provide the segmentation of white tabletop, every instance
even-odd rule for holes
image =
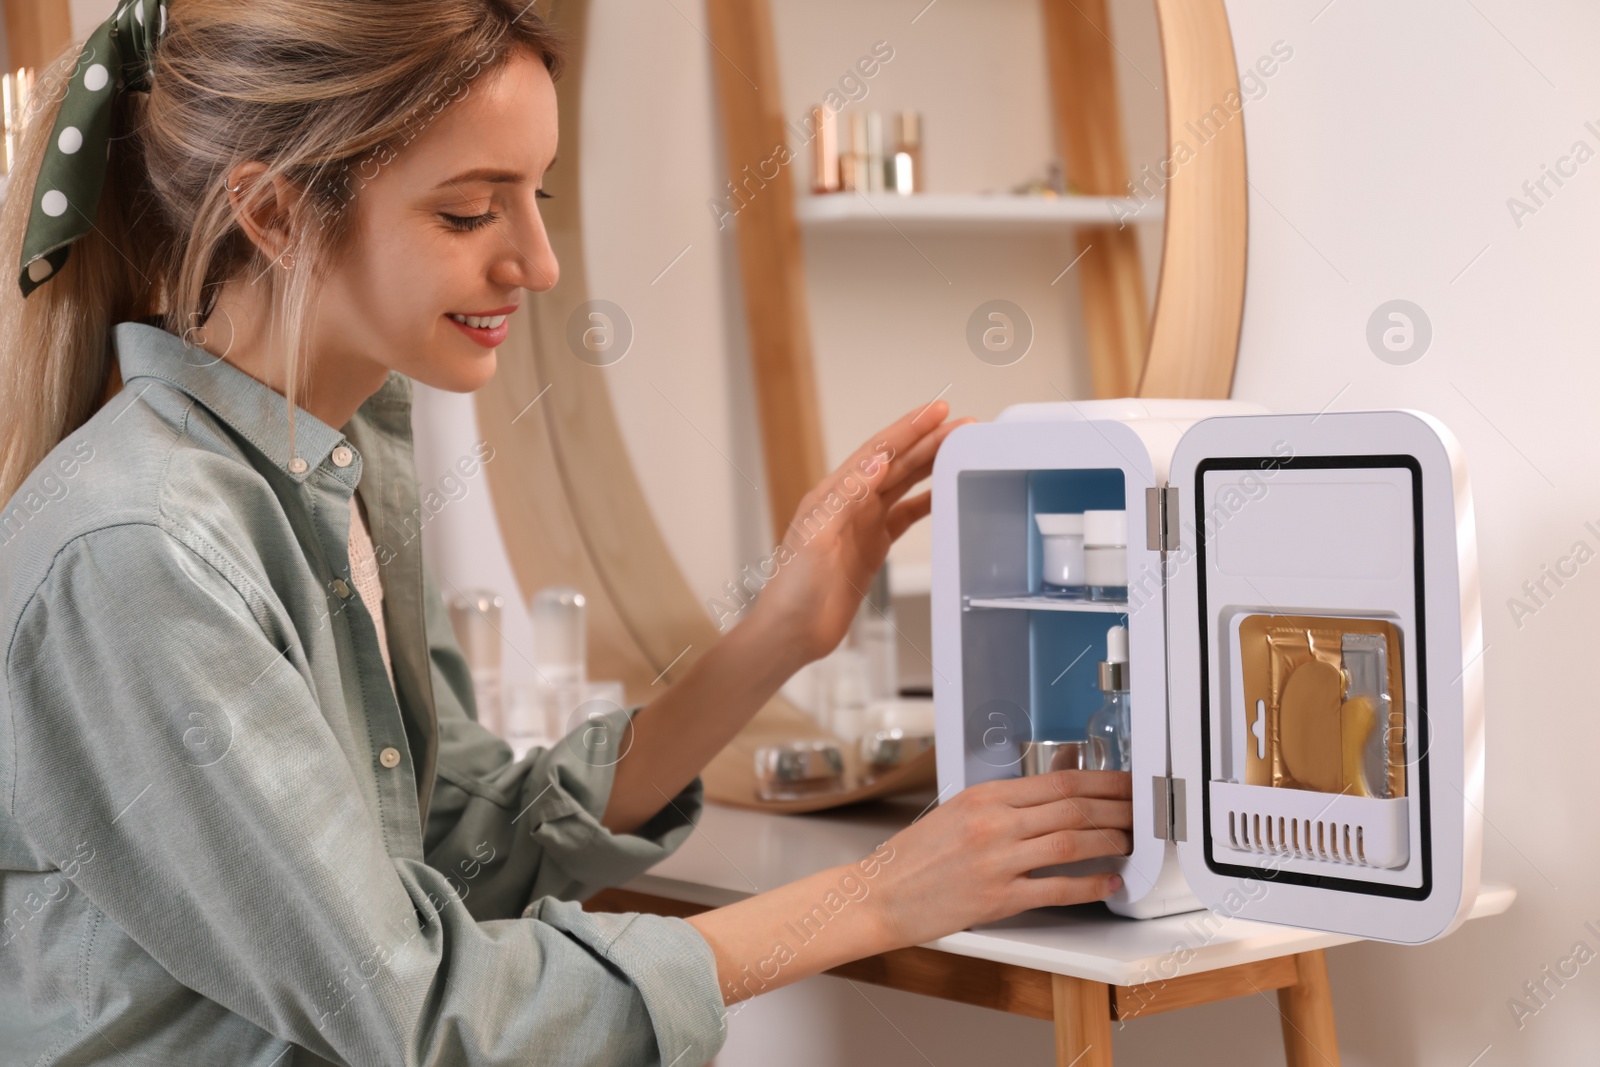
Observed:
[[[1040,909],[927,942],[926,948],[1120,985],[1138,984],[1358,941],[1358,937],[1223,917],[1200,911],[1144,920],[1124,919],[1099,904]],[[812,815],[773,815],[707,804],[696,830],[677,852],[625,887],[642,893],[716,907],[792,882],[817,871],[861,859],[928,808],[935,796],[929,791]],[[1510,906],[1516,891],[1507,885],[1484,884],[1469,918],[1499,914]]]

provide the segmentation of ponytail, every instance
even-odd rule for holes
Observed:
[[[105,188],[99,200],[93,231],[75,243],[70,258],[56,276],[24,300],[11,269],[0,272],[0,503],[10,498],[30,472],[57,443],[84,423],[104,401],[111,371],[110,327],[120,321],[154,314],[150,264],[135,241],[129,241],[129,206],[149,190],[139,163],[122,139],[113,141]],[[38,75],[30,94],[0,215],[0,264],[15,265],[19,260],[39,170],[68,79],[76,72],[82,45],[74,44]]]

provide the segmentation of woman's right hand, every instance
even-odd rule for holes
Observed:
[[[880,853],[892,849],[875,881],[873,896],[886,937],[894,948],[920,944],[976,924],[998,920],[1032,908],[1082,903],[1106,898],[1122,884],[1117,874],[1029,876],[1036,869],[1089,858],[1131,853],[1132,843],[1131,773],[1124,771],[1063,770],[1027,777],[995,780],[970,786],[890,838]]]
[[[725,1004],[730,1004],[869,955],[922,943],[977,924],[997,920],[1031,908],[1096,901],[1114,892],[1120,883],[1114,874],[1029,876],[1036,869],[1094,857],[1127,854],[1131,849],[1131,776],[1130,772],[1065,770],[973,785],[896,834],[863,861],[821,870],[797,881],[688,918],[711,947]]]

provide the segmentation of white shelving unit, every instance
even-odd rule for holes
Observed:
[[[991,232],[997,230],[1025,230],[1056,227],[1070,230],[1085,225],[1160,223],[1163,217],[1163,202],[1104,196],[1071,195],[1052,197],[1000,194],[912,194],[844,192],[801,196],[797,202],[797,218],[804,229],[822,231],[877,230],[889,224],[909,232]]]

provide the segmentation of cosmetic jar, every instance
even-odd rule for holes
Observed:
[[[934,746],[934,739],[931,735],[914,733],[900,727],[886,727],[870,731],[861,738],[860,747],[862,762],[877,771],[889,769],[908,762]]]
[[[824,739],[808,739],[784,742],[759,748],[754,759],[758,793],[763,800],[794,799],[843,788],[844,765],[841,749],[837,743]]]
[[[1128,593],[1127,531],[1126,512],[1121,510],[1090,510],[1083,513],[1085,568],[1089,600],[1126,600]]]
[[[1068,598],[1084,598],[1087,594],[1084,524],[1083,513],[1035,513],[1035,520],[1041,535],[1041,591],[1046,595]]]
[[[1088,741],[1033,741],[1029,743],[1023,756],[1022,773],[1029,776],[1060,770],[1086,769],[1090,767],[1091,754]]]
[[[868,709],[866,728],[860,738],[859,751],[869,779],[915,759],[935,747],[935,721],[933,700],[924,698],[898,698],[874,701]]]

